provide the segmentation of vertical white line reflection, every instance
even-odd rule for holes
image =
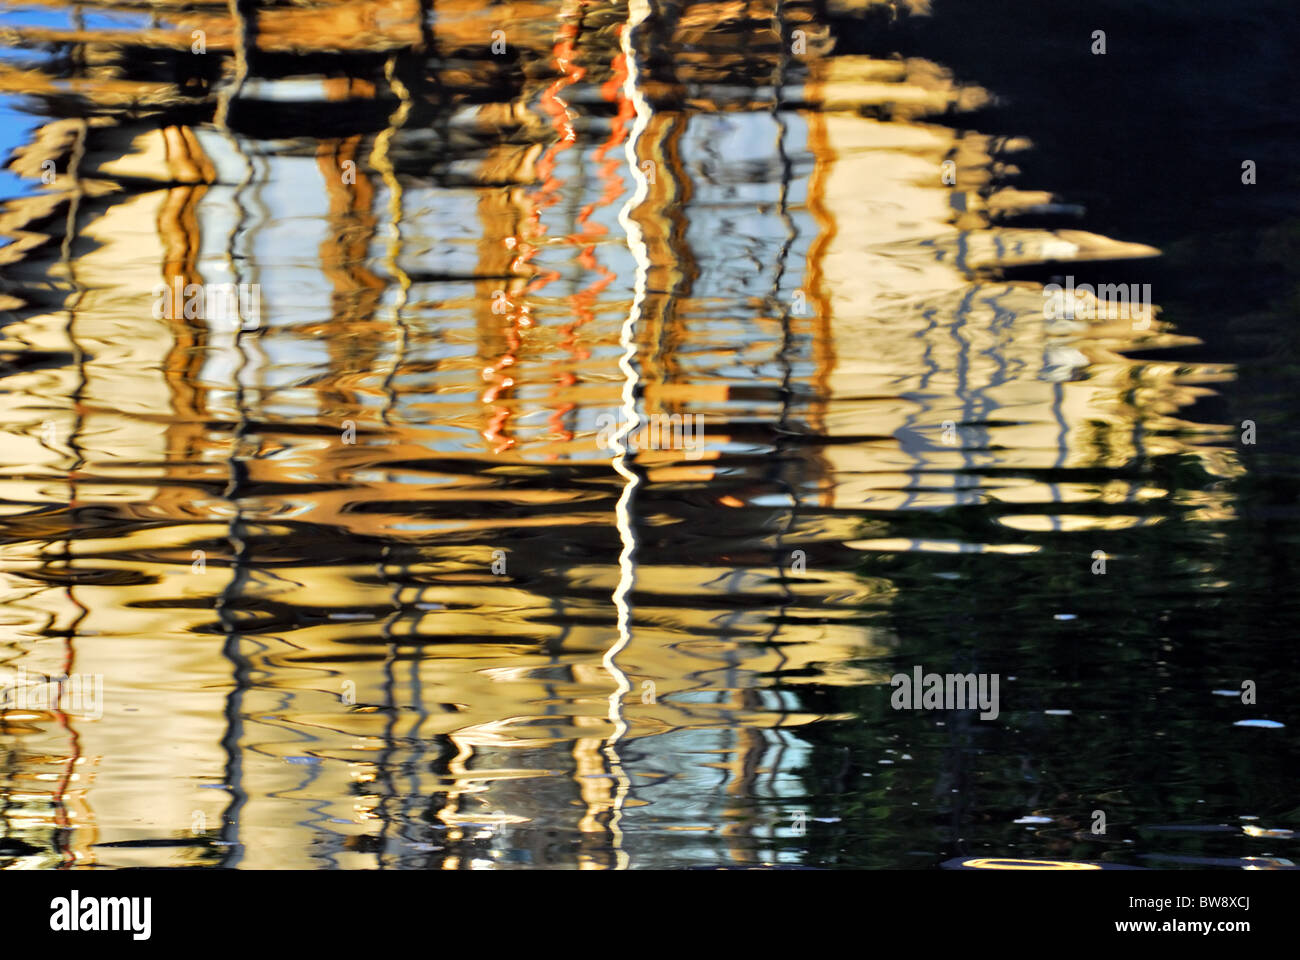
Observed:
[[[604,749],[615,781],[615,794],[609,825],[618,870],[630,866],[627,854],[622,848],[621,808],[631,785],[619,759],[616,746],[628,728],[622,714],[622,700],[631,687],[627,677],[616,664],[616,657],[631,640],[631,611],[628,598],[635,581],[635,537],[631,517],[631,503],[640,479],[627,465],[629,453],[625,440],[640,422],[635,404],[638,375],[635,365],[636,342],[635,333],[646,293],[649,262],[647,247],[640,227],[631,214],[648,197],[648,180],[638,164],[637,146],[649,123],[651,109],[638,85],[639,73],[634,42],[635,31],[650,16],[649,0],[629,0],[627,23],[621,34],[620,43],[625,62],[624,96],[635,106],[635,121],[625,147],[629,168],[636,186],[618,217],[636,264],[633,301],[621,329],[620,344],[624,350],[618,365],[624,376],[622,413],[618,430],[613,439],[613,468],[626,481],[616,508],[616,524],[622,545],[619,561],[620,577],[612,598],[617,611],[618,639],[603,657],[603,665],[617,685],[610,695],[608,717],[613,729]]]
[[[376,136],[370,156],[370,164],[380,173],[388,191],[389,241],[386,247],[385,263],[398,282],[393,312],[393,323],[397,332],[397,343],[394,349],[392,363],[383,380],[384,402],[381,418],[386,425],[390,423],[393,408],[397,406],[397,390],[395,382],[408,347],[409,333],[403,315],[413,281],[399,264],[402,251],[403,190],[390,155],[391,142],[405,124],[412,108],[412,96],[396,74],[396,53],[386,60],[385,76],[390,88],[399,99],[399,105],[390,117],[388,126]]]

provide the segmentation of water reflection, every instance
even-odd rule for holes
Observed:
[[[1095,550],[1115,562],[1181,543],[1191,557],[1233,517],[1241,464],[1230,433],[1189,415],[1193,403],[1233,377],[1231,365],[1150,359],[1192,340],[1163,317],[1044,321],[1042,286],[1077,263],[1105,263],[1117,282],[1137,282],[1156,248],[1073,228],[1019,225],[1052,204],[1051,184],[1007,185],[1023,142],[964,129],[955,118],[992,100],[937,63],[836,51],[836,31],[860,21],[807,3],[454,3],[251,4],[8,10],[0,91],[35,110],[9,169],[24,181],[4,210],[3,672],[104,678],[101,718],[49,706],[5,711],[2,856],[13,866],[627,867],[773,863],[938,866],[977,834],[990,858],[1136,861],[1119,836],[1088,838],[1088,812],[1107,801],[1175,818],[1097,761],[1079,774],[1079,746],[1151,681],[1124,681],[1162,634],[1155,623],[1122,623],[1135,589],[1088,572]],[[886,705],[889,675],[910,664],[1000,671],[1011,680],[997,731],[962,716],[895,715]],[[258,322],[152,310],[158,285],[258,287]],[[1226,566],[1192,559],[1145,582],[1154,590],[1223,592]],[[702,417],[701,449],[646,448],[640,427]],[[1213,686],[1237,682],[1228,651],[1200,690],[1171,684],[1207,723]],[[1189,852],[1280,856],[1290,845],[1272,841]],[[1012,826],[1031,811],[1047,811],[1041,827]],[[1168,770],[1165,785],[1209,782]]]

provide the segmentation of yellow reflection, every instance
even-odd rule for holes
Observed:
[[[447,869],[488,865],[474,834],[490,826],[565,842],[517,841],[519,850],[593,868],[630,866],[659,830],[721,836],[720,857],[756,863],[772,852],[766,801],[801,788],[810,725],[853,719],[818,711],[808,689],[885,682],[871,661],[897,648],[890,626],[861,622],[864,603],[894,596],[893,583],[819,565],[820,549],[1017,555],[1040,547],[866,534],[860,516],[988,503],[1043,505],[1000,521],[1010,530],[1071,532],[1150,525],[1139,508],[1177,493],[1130,481],[1090,484],[1006,475],[1122,467],[1151,454],[1188,454],[1219,478],[1241,473],[1222,429],[1178,420],[1230,367],[1128,360],[1125,350],[1183,343],[1156,313],[1140,332],[1105,308],[1078,325],[1044,323],[1039,286],[994,280],[998,268],[1056,259],[1140,264],[1154,249],[1088,233],[1009,227],[1006,218],[1052,199],[1040,184],[988,192],[1004,145],[933,119],[990,99],[934,63],[839,56],[799,4],[786,11],[820,53],[804,63],[770,54],[772,9],[692,4],[662,40],[681,53],[664,72],[643,63],[648,2],[608,11],[573,2],[440,3],[437,16],[406,0],[304,6],[265,6],[246,24],[234,3],[159,15],[150,31],[26,31],[25,42],[70,44],[79,56],[49,72],[0,65],[0,88],[91,105],[87,119],[48,119],[19,152],[13,170],[36,181],[46,160],[71,173],[7,205],[0,261],[35,279],[4,330],[4,355],[33,360],[3,375],[0,578],[4,666],[103,674],[108,711],[97,721],[10,710],[3,727],[21,746],[4,789],[7,825],[52,852],[57,830],[71,839],[46,865],[218,862],[239,844],[245,867],[367,867],[428,856]],[[200,318],[152,318],[148,291],[160,281],[228,278],[262,284],[264,325],[236,333]],[[186,50],[201,29],[218,67],[210,88],[120,79],[116,62],[124,38],[164,51]],[[703,414],[707,447],[699,458],[629,443],[645,416]],[[308,50],[337,54],[345,76],[256,76],[259,54],[275,54],[279,72]],[[502,21],[509,47],[530,67],[521,80],[480,55]],[[1194,520],[1230,517],[1231,495],[1192,495]],[[320,117],[320,137],[247,119]],[[1117,516],[1057,513],[1071,503],[1132,507]],[[619,418],[611,445],[599,443],[601,413]],[[429,42],[453,67],[415,56]],[[172,838],[194,844],[95,845]]]
[[[1101,865],[1068,861],[1009,859],[977,858],[963,861],[959,864],[965,868],[999,870],[1101,870]]]

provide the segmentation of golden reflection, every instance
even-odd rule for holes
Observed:
[[[999,278],[1006,266],[1093,260],[1138,264],[1157,250],[1089,233],[1008,226],[1016,213],[1051,201],[1042,189],[988,189],[1009,146],[936,120],[989,99],[933,63],[838,55],[809,3],[698,3],[661,22],[646,2],[441,3],[371,1],[257,8],[159,5],[147,29],[15,27],[9,44],[64,43],[84,57],[72,75],[2,64],[0,88],[87,113],[38,126],[9,169],[37,185],[0,212],[0,262],[17,278],[1,351],[24,361],[5,367],[0,673],[103,676],[104,716],[6,710],[5,827],[41,851],[20,865],[477,866],[520,862],[606,869],[654,863],[662,834],[710,834],[715,854],[738,863],[772,862],[808,751],[800,728],[846,717],[819,709],[808,688],[887,683],[893,628],[863,620],[864,601],[892,594],[893,583],[831,566],[792,576],[791,551],[1035,554],[1039,545],[874,534],[874,517],[988,503],[1036,509],[997,516],[1007,534],[1136,528],[1161,522],[1138,508],[1174,494],[1138,478],[1060,479],[1069,469],[1117,469],[1154,454],[1184,454],[1220,478],[1241,470],[1220,429],[1178,419],[1229,367],[1129,359],[1127,353],[1188,342],[1154,312],[1142,330],[1102,309],[1086,322],[1045,322],[1041,285]],[[232,329],[215,318],[150,315],[150,290],[174,282],[259,284],[265,299],[257,329]],[[215,74],[171,83],[124,69],[124,43],[184,52],[202,30]],[[703,455],[634,441],[640,423],[702,415]],[[1192,518],[1217,523],[1233,511],[1228,497],[1200,498]],[[784,33],[806,30],[811,57],[787,56]],[[519,67],[487,50],[501,24]],[[647,54],[665,42],[682,54],[663,65]],[[331,76],[307,54],[343,57]],[[40,185],[44,160],[68,174]],[[1031,862],[975,860],[990,870]]]
[[[1099,865],[1095,864],[1066,861],[1011,859],[973,858],[959,862],[961,867],[971,869],[1006,870],[1098,870],[1103,868]]]

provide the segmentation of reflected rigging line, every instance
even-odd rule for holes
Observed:
[[[405,124],[411,110],[412,96],[396,74],[396,54],[386,60],[385,75],[390,87],[399,99],[399,105],[389,119],[389,126],[376,136],[370,156],[370,165],[380,173],[388,193],[389,233],[384,262],[398,283],[392,317],[398,334],[391,366],[383,379],[384,403],[380,418],[396,441],[391,426],[391,413],[398,404],[397,376],[406,358],[410,335],[403,314],[412,284],[409,275],[399,266],[402,249],[403,190],[390,155],[391,140]],[[383,737],[384,747],[379,760],[377,781],[386,788],[377,805],[381,823],[376,853],[377,869],[384,870],[389,831],[394,819],[388,808],[390,800],[398,800],[400,818],[405,823],[405,803],[399,799],[391,768],[392,756],[397,749],[395,731],[398,712],[395,689],[395,664],[399,661],[401,643],[394,637],[393,628],[402,615],[400,571],[399,578],[392,586],[394,610],[380,627],[386,648],[383,664],[385,703],[388,714]],[[391,532],[384,539],[378,564],[379,579],[387,583],[389,561],[392,555],[393,539]],[[418,657],[414,657],[413,670],[418,674]],[[400,824],[397,836],[402,837]]]
[[[226,757],[223,779],[229,798],[218,832],[225,847],[221,860],[221,867],[232,870],[240,865],[247,850],[240,838],[243,809],[250,798],[244,787],[244,761],[241,743],[245,729],[245,695],[252,686],[250,659],[242,653],[241,638],[246,632],[231,610],[232,602],[241,599],[250,579],[250,551],[239,493],[248,480],[247,466],[241,458],[241,446],[250,423],[243,383],[248,357],[244,349],[244,326],[242,319],[233,337],[233,349],[239,360],[232,373],[236,417],[231,436],[231,451],[228,461],[228,483],[221,496],[233,507],[227,537],[231,547],[231,579],[215,599],[213,610],[224,636],[222,654],[231,665],[232,686],[227,695],[223,710],[226,726],[220,742]],[[234,81],[222,90],[212,124],[229,142],[234,154],[245,161],[242,177],[233,194],[232,205],[237,214],[227,241],[227,256],[236,279],[241,275],[235,263],[234,252],[240,235],[266,221],[264,204],[262,219],[248,228],[242,198],[255,179],[255,157],[244,151],[228,120],[232,101],[237,98],[247,78],[249,42],[255,42],[255,8],[250,0],[230,0],[229,7],[236,30],[234,53],[236,69]],[[260,202],[255,187],[252,202]]]
[[[618,365],[624,376],[622,413],[619,429],[613,439],[613,469],[626,481],[616,507],[616,523],[622,546],[619,561],[620,577],[612,598],[617,611],[618,639],[602,658],[603,666],[615,681],[616,689],[610,694],[608,718],[614,728],[604,748],[616,785],[609,826],[619,869],[629,866],[628,855],[622,848],[621,807],[631,785],[617,754],[616,745],[628,729],[622,714],[622,702],[631,685],[616,663],[616,656],[630,642],[631,612],[628,599],[635,581],[635,537],[631,517],[631,503],[640,478],[628,465],[629,452],[625,441],[639,423],[636,406],[638,375],[635,365],[635,330],[646,295],[648,271],[648,249],[640,226],[630,215],[648,197],[648,179],[638,164],[637,146],[649,123],[651,107],[638,86],[639,68],[633,41],[636,30],[650,15],[648,0],[629,0],[628,20],[619,37],[625,60],[624,96],[635,106],[635,119],[624,149],[636,187],[620,212],[618,220],[625,233],[629,249],[636,262],[633,302],[620,330],[620,342],[623,352]]]
[[[87,386],[86,353],[79,343],[75,329],[76,318],[88,289],[80,283],[72,254],[72,243],[77,234],[77,223],[85,192],[80,169],[86,154],[89,125],[83,117],[79,122],[67,169],[72,185],[68,195],[68,207],[60,258],[72,289],[68,299],[66,333],[77,371],[77,382],[71,396],[72,423],[68,439],[68,451],[73,460],[67,469],[68,509],[67,535],[63,541],[62,562],[67,577],[66,596],[79,611],[64,632],[66,647],[62,674],[65,679],[72,677],[79,628],[91,611],[75,596],[71,543],[77,510],[77,474],[87,461],[79,438],[86,426],[81,402]],[[81,738],[62,706],[62,684],[60,680],[59,695],[53,713],[69,737],[71,747],[66,768],[61,772],[52,800],[56,829],[51,846],[61,855],[58,869],[67,869],[79,860],[76,843],[77,835],[68,815],[68,794],[76,768],[82,761]],[[79,30],[82,16],[79,7],[75,13]],[[51,613],[50,628],[58,618],[56,613]],[[12,793],[6,790],[6,807]],[[93,816],[89,828],[94,829]]]

